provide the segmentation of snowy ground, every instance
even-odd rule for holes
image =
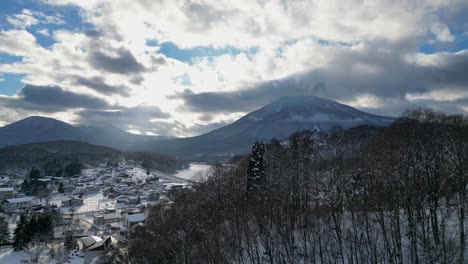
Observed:
[[[207,173],[211,166],[209,165],[198,163],[191,163],[189,168],[187,169],[178,171],[174,176],[188,180],[197,181],[204,177],[206,173]]]
[[[15,251],[10,247],[2,247],[0,250],[0,263],[10,264],[31,263],[30,261],[33,255],[35,255],[38,249],[35,247],[25,251],[18,251],[20,252]],[[76,254],[70,254],[69,260],[65,262],[57,260],[60,257],[56,257],[56,259],[50,257],[50,250],[43,250],[40,255],[39,259],[39,263],[50,264],[62,263],[73,264],[83,264],[83,259],[80,255],[80,253]]]
[[[76,213],[83,213],[92,212],[100,210],[103,210],[107,208],[115,208],[115,204],[116,204],[114,199],[109,199],[103,196],[102,193],[97,193],[93,194],[83,195],[83,206],[73,207]],[[61,194],[57,195],[54,195],[49,203],[57,205],[60,208],[62,200],[67,199],[71,196],[78,197],[75,195],[66,195]],[[67,213],[71,207],[62,207],[61,210],[63,213]]]

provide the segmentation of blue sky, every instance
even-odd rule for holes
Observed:
[[[468,86],[465,72],[468,68],[468,2],[461,0],[445,1],[382,1],[371,4],[355,0],[343,2],[338,0],[307,2],[271,0],[227,1],[200,0],[196,2],[127,0],[114,1],[110,0],[2,0],[0,6],[0,125],[18,120],[34,113],[60,119],[72,123],[95,124],[109,123],[135,133],[186,136],[233,121],[245,114],[281,97],[290,95],[301,96],[313,95],[333,99],[370,112],[394,116],[411,107],[428,107],[452,113],[466,113],[468,109]]]

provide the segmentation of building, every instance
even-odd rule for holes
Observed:
[[[104,258],[105,252],[111,245],[112,243],[111,237],[105,238],[104,239],[96,236],[87,236],[89,237],[82,238],[78,240],[81,250],[83,251],[84,259],[83,263],[85,264],[96,263],[102,263],[95,260],[100,257]]]
[[[14,188],[10,187],[3,187],[5,188],[0,188],[0,201],[2,201],[8,199],[14,198]]]
[[[66,207],[77,206],[82,206],[84,203],[83,199],[72,197],[67,198],[69,199],[62,200],[62,206]]]
[[[145,220],[145,215],[142,213],[138,214],[135,214],[127,215],[125,221],[125,227],[130,228],[136,225],[136,224],[143,223]]]
[[[114,213],[110,213],[98,215],[94,216],[94,217],[93,221],[95,225],[100,225],[109,224],[117,222],[120,222],[122,219],[122,217],[120,213],[118,212],[112,212]]]
[[[74,189],[73,185],[65,185],[63,188],[65,194],[72,194],[74,190]]]
[[[12,211],[18,209],[25,209],[30,207],[34,197],[28,196],[27,197],[8,199],[4,200],[1,204],[2,207],[4,211]]]

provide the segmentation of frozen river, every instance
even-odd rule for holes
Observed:
[[[207,173],[211,166],[209,165],[198,163],[191,163],[189,168],[187,169],[178,171],[174,176],[188,180],[197,181],[201,180],[200,179],[200,178],[204,178],[205,174]]]

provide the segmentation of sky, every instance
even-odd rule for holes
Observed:
[[[284,96],[317,96],[335,100],[374,114],[397,116],[407,109],[425,107],[450,113],[468,114],[468,4],[467,0],[394,0],[390,1],[368,0],[156,0],[0,0],[0,126],[34,115],[48,116],[73,124],[96,125],[113,125],[133,133],[152,135],[191,136],[204,133],[232,122],[245,114]]]

